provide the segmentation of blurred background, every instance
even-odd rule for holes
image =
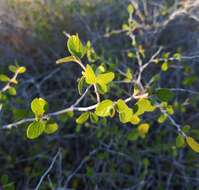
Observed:
[[[194,0],[46,0],[0,0],[0,73],[5,73],[9,75],[8,66],[17,63],[27,68],[27,72],[21,77],[17,89],[17,96],[4,99],[4,108],[0,113],[0,126],[31,116],[30,103],[34,97],[42,97],[50,103],[49,112],[57,111],[69,106],[78,98],[77,80],[82,71],[74,64],[69,64],[60,67],[55,64],[56,60],[69,54],[66,45],[67,40],[64,31],[70,34],[78,33],[84,45],[89,39],[99,57],[97,64],[119,72],[125,73],[128,68],[135,70],[137,61],[130,59],[132,49],[130,40],[124,29],[129,17],[127,7],[131,2],[135,9],[134,19],[138,26],[135,33],[145,54],[144,60],[148,61],[159,46],[163,47],[165,52],[174,53],[179,51],[182,56],[182,61],[173,63],[167,72],[163,74],[160,68],[155,64],[148,70],[144,80],[149,80],[149,76],[159,73],[158,87],[169,87],[188,90],[181,93],[176,92],[176,98],[173,104],[176,113],[175,117],[178,123],[182,124],[190,134],[199,139],[198,123],[199,111],[198,77],[199,69],[198,65],[199,51],[199,0]],[[75,190],[159,190],[191,190],[199,189],[199,163],[198,154],[192,152],[186,148],[180,149],[175,144],[177,132],[169,122],[158,124],[157,119],[159,115],[154,114],[150,117],[153,127],[147,138],[134,141],[127,137],[132,126],[123,126],[117,121],[103,120],[96,124],[87,123],[83,126],[77,126],[73,114],[69,113],[55,118],[60,127],[56,134],[48,136],[43,136],[34,141],[26,140],[26,124],[13,129],[0,131],[0,190],[24,190],[35,189],[44,174],[57,156],[53,166],[42,181],[38,189]],[[113,97],[128,94],[129,85],[125,84],[117,84],[108,96]],[[82,104],[88,105],[89,100],[85,100]]]

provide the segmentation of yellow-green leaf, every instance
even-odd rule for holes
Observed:
[[[19,67],[17,71],[18,71],[19,74],[22,74],[26,72],[26,68],[24,67]]]
[[[81,125],[82,124],[86,122],[88,120],[89,116],[89,112],[85,112],[83,113],[76,119],[76,123]]]
[[[194,151],[198,153],[199,153],[199,144],[196,140],[189,136],[187,138],[186,136],[186,141],[190,148]]]
[[[40,98],[35,98],[31,103],[31,108],[33,112],[36,116],[37,117],[41,117],[45,112],[47,108],[47,103],[44,99]]]
[[[122,123],[126,123],[131,121],[133,114],[133,110],[128,107],[124,100],[120,99],[119,99],[116,104],[117,105],[117,109],[119,113],[119,118]]]
[[[8,93],[13,96],[17,95],[16,94],[16,89],[13,87],[12,87],[8,89]]]
[[[101,84],[99,85],[104,84],[108,84],[109,83],[114,79],[115,75],[113,72],[107,72],[109,73],[99,74],[97,77],[97,83]]]
[[[140,120],[140,118],[136,115],[133,114],[130,121],[133,125],[135,125],[139,124]]]
[[[85,71],[83,73],[83,77],[84,75],[87,84],[96,84],[97,81],[96,78],[95,74],[93,70],[90,65],[87,64],[86,67]]]
[[[98,121],[98,117],[95,113],[91,112],[90,113],[90,119],[92,123],[97,123]]]
[[[161,67],[161,70],[165,72],[168,70],[168,62],[164,62]]]
[[[126,72],[126,78],[123,80],[126,82],[131,82],[131,81],[133,77],[131,70],[128,68]]]
[[[185,140],[183,136],[182,135],[178,135],[176,139],[176,147],[181,148],[185,146]]]
[[[133,4],[129,4],[127,8],[129,14],[132,14],[134,11],[135,10]]]
[[[30,139],[34,139],[38,137],[43,133],[45,129],[45,125],[44,122],[39,121],[35,121],[29,125],[27,131],[27,137]]]
[[[13,65],[9,65],[9,70],[14,73],[17,71],[17,67]]]
[[[82,92],[85,81],[85,77],[83,75],[78,81],[78,91],[81,96],[82,94]]]
[[[103,84],[97,84],[98,89],[99,93],[103,94],[107,92],[108,90],[108,89],[107,85],[102,83]]]
[[[113,108],[114,110],[114,103],[110,100],[106,99],[108,100],[105,100],[99,103],[97,107],[96,108],[95,114],[101,117],[104,117],[111,116],[112,110]]]
[[[144,136],[148,133],[150,126],[148,123],[142,123],[144,124],[140,124],[138,127],[138,131],[140,135],[140,136]]]
[[[5,82],[11,81],[9,80],[11,79],[7,76],[3,74],[1,74],[0,77],[0,81]]]
[[[139,99],[137,103],[136,102],[134,109],[135,107],[136,112],[135,110],[135,113],[137,116],[144,114],[146,112],[152,112],[157,108],[151,104],[150,100],[143,98],[144,99]]]
[[[53,122],[54,123],[47,123],[45,129],[44,133],[45,132],[47,134],[51,134],[55,133],[58,129],[58,124]]]
[[[61,64],[71,62],[77,62],[77,60],[75,56],[68,56],[57,60],[56,63],[57,64]]]
[[[81,58],[83,57],[86,51],[86,50],[83,45],[79,38],[78,34],[74,35],[71,35],[68,40],[67,42],[67,46],[69,51],[71,54],[72,55],[77,56],[75,57]]]
[[[157,119],[158,123],[160,123],[161,124],[165,122],[168,117],[166,114],[162,114],[158,117],[158,121]]]

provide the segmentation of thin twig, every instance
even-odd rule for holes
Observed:
[[[43,181],[48,174],[52,169],[54,165],[56,160],[60,153],[60,149],[59,149],[55,156],[54,156],[52,161],[49,167],[46,171],[41,177],[38,184],[37,185],[35,189],[35,190],[39,190],[39,188],[41,185]]]

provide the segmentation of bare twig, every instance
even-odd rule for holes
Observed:
[[[58,157],[60,153],[60,149],[59,149],[55,156],[53,158],[51,163],[49,167],[41,177],[38,184],[37,185],[35,189],[35,190],[39,190],[40,187],[43,181],[48,174],[52,169],[54,165],[56,160],[57,160],[57,156]]]

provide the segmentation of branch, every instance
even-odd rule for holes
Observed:
[[[44,179],[52,169],[54,165],[56,160],[60,153],[60,149],[59,149],[55,156],[54,156],[52,161],[49,167],[46,171],[42,176],[40,179],[40,180],[35,189],[35,190],[39,190],[39,188],[41,185]]]

